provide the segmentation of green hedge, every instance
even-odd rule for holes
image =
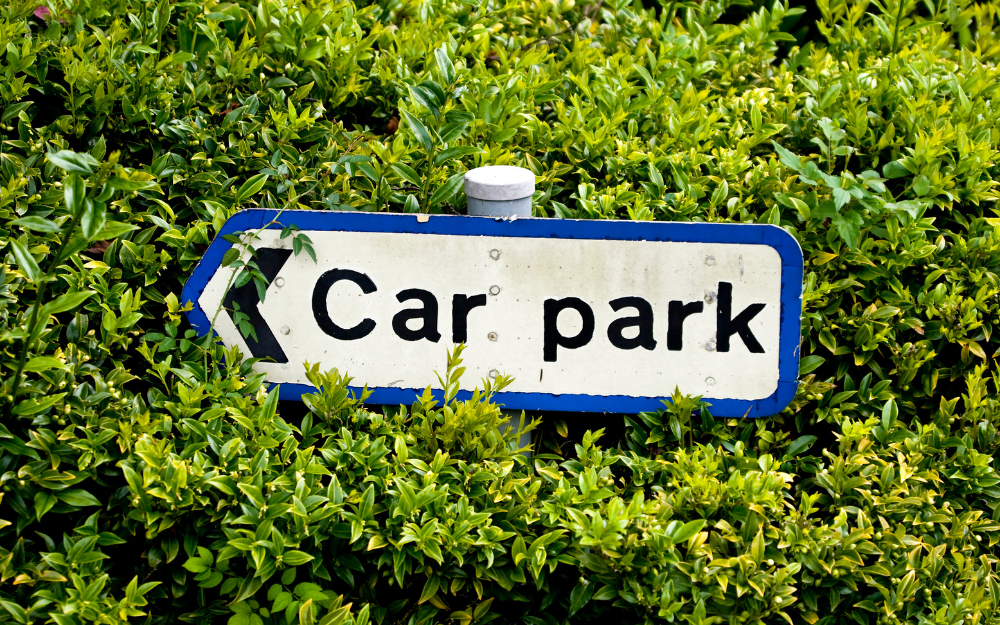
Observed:
[[[997,2],[822,0],[800,6],[724,0],[637,2],[390,0],[361,7],[349,0],[261,0],[260,4],[139,0],[67,0],[42,6],[15,0],[0,7],[0,111],[0,623],[190,623],[267,624],[595,623],[1000,624],[997,370],[992,332],[1000,322],[997,219],[998,92]],[[529,167],[537,176],[536,215],[556,218],[767,222],[795,234],[806,256],[800,391],[789,410],[769,420],[715,420],[700,399],[678,393],[660,413],[588,421],[560,414],[521,422],[535,430],[535,456],[525,459],[487,389],[468,402],[453,401],[460,349],[426,366],[449,380],[449,397],[377,412],[361,407],[334,360],[312,367],[309,376],[321,390],[301,404],[280,404],[240,355],[196,336],[183,318],[180,287],[224,220],[246,206],[462,214],[461,174],[476,165],[508,163]]]

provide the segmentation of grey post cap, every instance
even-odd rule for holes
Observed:
[[[535,189],[534,174],[528,169],[512,166],[485,166],[468,171],[465,175],[465,192],[468,197],[490,201],[507,201],[521,199],[531,196]]]

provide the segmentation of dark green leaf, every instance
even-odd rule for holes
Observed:
[[[61,491],[57,491],[56,495],[60,501],[76,507],[97,506],[102,506],[101,502],[89,492],[85,490],[73,488]]]
[[[785,458],[792,458],[808,450],[816,441],[818,437],[811,435],[805,435],[799,437],[791,443],[785,452]]]

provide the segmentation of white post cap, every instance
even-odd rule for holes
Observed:
[[[508,201],[521,199],[531,196],[535,189],[535,175],[529,170],[524,168],[512,166],[485,166],[468,171],[465,175],[465,192],[468,197],[488,201]]]

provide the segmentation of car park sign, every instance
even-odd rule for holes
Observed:
[[[348,373],[357,389],[371,389],[370,404],[409,404],[428,386],[439,388],[434,371],[443,369],[446,348],[465,342],[463,389],[465,395],[501,373],[515,378],[494,400],[508,409],[630,413],[659,409],[675,389],[705,398],[716,416],[753,417],[776,414],[792,400],[797,384],[803,261],[797,241],[782,229],[769,225],[564,220],[309,211],[241,211],[228,220],[221,234],[255,232],[256,261],[267,284],[263,302],[253,282],[233,288],[233,268],[221,262],[234,244],[220,236],[213,242],[183,291],[190,322],[201,334],[213,329],[226,345],[238,345],[245,356],[261,359],[254,366],[290,400],[314,390],[305,379],[305,361]],[[310,238],[316,258],[293,252],[291,237],[280,237],[282,227],[293,225]],[[233,320],[239,313],[255,330],[246,338]],[[236,251],[250,257],[240,243]]]

